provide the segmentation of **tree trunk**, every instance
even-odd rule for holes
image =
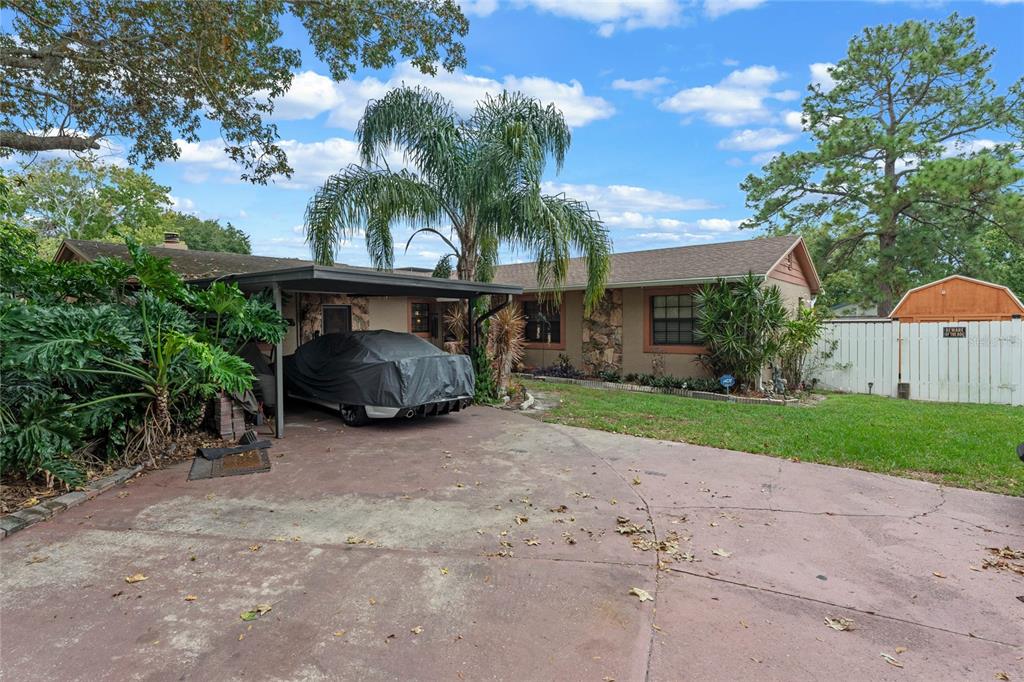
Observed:
[[[877,306],[877,315],[881,317],[887,317],[894,307],[899,293],[893,283],[893,277],[896,267],[896,261],[890,251],[895,246],[896,238],[894,230],[884,232],[879,235],[879,266],[877,278],[877,285],[880,296]]]

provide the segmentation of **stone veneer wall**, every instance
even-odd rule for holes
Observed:
[[[347,305],[351,306],[352,330],[369,330],[369,306],[368,297],[336,294],[296,293],[298,298],[297,307],[299,313],[300,345],[313,339],[322,329],[322,305]]]
[[[607,370],[621,371],[623,364],[623,334],[622,289],[610,289],[605,292],[604,296],[588,317],[584,317],[582,329],[582,355],[584,370],[591,373]]]

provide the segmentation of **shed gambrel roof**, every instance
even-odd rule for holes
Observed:
[[[787,236],[763,237],[739,241],[666,248],[613,254],[607,286],[613,288],[712,281],[718,278],[736,278],[751,273],[765,277],[790,253],[796,251],[813,293],[818,293],[820,282],[803,240],[798,236]],[[536,263],[505,264],[497,267],[494,282],[519,285],[528,291],[537,289]],[[585,289],[587,281],[586,261],[582,258],[575,258],[570,261],[565,289]]]

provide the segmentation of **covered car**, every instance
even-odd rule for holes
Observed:
[[[285,384],[289,395],[338,409],[343,420],[349,425],[361,425],[373,418],[411,417],[450,413],[468,406],[473,397],[475,378],[470,357],[447,353],[415,335],[382,330],[325,334],[299,347],[294,354],[285,358],[284,371]]]

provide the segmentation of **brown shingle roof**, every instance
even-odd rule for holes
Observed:
[[[613,254],[607,286],[611,287],[647,283],[712,280],[721,277],[741,276],[751,272],[758,275],[766,275],[777,262],[799,242],[799,236],[776,236],[729,242],[657,249]],[[495,283],[520,285],[527,291],[537,289],[536,263],[500,265],[496,270]],[[570,263],[565,289],[585,288],[587,280],[586,264],[583,258],[573,258]]]
[[[155,246],[146,248],[155,256],[170,258],[174,269],[181,274],[184,279],[197,279],[241,273],[257,272],[306,265],[312,262],[299,259],[246,255],[233,253],[178,249]],[[129,260],[127,248],[120,244],[84,240],[66,239],[62,244],[76,255],[90,261],[102,257]],[[58,258],[64,258],[58,251]]]

